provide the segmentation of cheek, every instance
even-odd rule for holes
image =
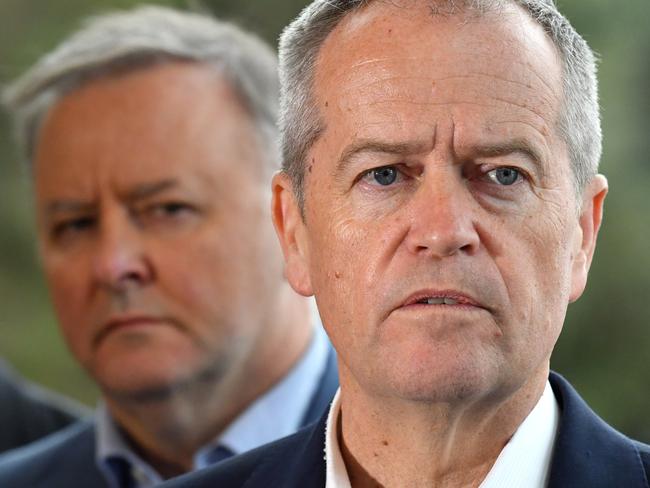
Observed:
[[[570,219],[561,212],[550,212],[546,210],[528,217],[518,226],[509,228],[510,232],[504,236],[506,244],[503,253],[497,258],[496,262],[505,283],[513,308],[513,321],[520,324],[526,324],[533,329],[528,334],[539,334],[539,341],[556,335],[563,322],[569,297],[571,278],[571,234]]]
[[[375,309],[374,299],[377,295],[379,256],[383,239],[381,233],[377,234],[372,226],[358,220],[335,216],[324,220],[325,226],[317,232],[312,232],[312,240],[311,249],[316,251],[310,257],[310,270],[314,291],[323,321],[335,344],[345,349],[358,342],[365,333],[371,333],[365,325],[369,322]]]
[[[215,308],[217,304],[229,303],[230,298],[228,294],[233,287],[225,286],[224,282],[227,276],[234,280],[232,271],[229,267],[228,260],[223,258],[222,250],[218,242],[211,240],[207,242],[203,239],[197,238],[178,247],[179,251],[170,248],[163,254],[159,254],[154,265],[158,271],[158,286],[176,302],[180,304],[187,312],[198,315]]]
[[[88,303],[84,298],[89,296],[89,287],[87,281],[86,274],[80,266],[71,267],[71,266],[48,262],[54,260],[44,260],[44,267],[45,276],[53,303],[60,320],[63,324],[74,321],[89,312],[84,309],[84,305]]]
[[[89,299],[90,291],[88,286],[83,277],[83,273],[68,266],[53,268],[45,265],[45,275],[50,295],[56,314],[59,326],[70,347],[78,356],[87,344],[86,335],[91,333],[89,324],[92,320],[92,312]]]

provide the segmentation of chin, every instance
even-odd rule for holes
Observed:
[[[227,370],[220,362],[214,361],[209,364],[197,364],[196,357],[190,358],[177,357],[173,358],[144,358],[124,357],[108,363],[101,368],[91,370],[90,373],[99,385],[104,395],[118,401],[129,403],[142,403],[163,402],[185,395],[189,396],[203,390],[215,388]]]
[[[385,373],[384,377],[389,380],[388,388],[405,400],[432,403],[453,403],[470,401],[492,395],[501,388],[498,369],[493,362],[479,356],[457,351],[451,355],[439,352],[419,355],[411,354],[408,358],[397,364],[393,361],[393,368]]]

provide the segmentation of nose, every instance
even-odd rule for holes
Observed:
[[[92,258],[95,278],[100,286],[115,292],[122,292],[133,286],[143,286],[149,283],[153,277],[153,270],[147,256],[143,237],[127,216],[114,216],[106,216],[100,224],[97,245]]]
[[[474,254],[480,245],[480,237],[477,231],[475,209],[470,195],[460,176],[450,169],[440,169],[433,173],[424,175],[422,183],[414,195],[410,207],[410,226],[406,239],[407,248],[412,254],[424,255],[434,258],[442,258],[452,256],[459,253]]]

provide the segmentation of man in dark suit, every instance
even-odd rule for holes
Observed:
[[[24,380],[12,371],[4,361],[0,358],[0,453],[25,445],[66,427],[90,413],[83,407],[70,400]]]
[[[549,371],[550,356],[564,322],[567,306],[583,294],[601,222],[607,181],[597,170],[602,148],[594,57],[589,47],[550,0],[417,0],[409,1],[315,0],[282,34],[280,52],[283,171],[273,179],[274,221],[284,252],[287,278],[298,293],[316,296],[321,318],[338,354],[341,387],[328,414],[316,426],[202,473],[169,483],[169,487],[456,487],[648,487],[650,448],[620,435],[595,416],[565,380]]]
[[[146,7],[96,18],[41,60],[5,93],[31,164],[41,259],[62,332],[76,358],[98,384],[103,397],[94,420],[12,454],[0,462],[0,487],[148,487],[184,472],[195,470],[286,435],[318,418],[328,405],[338,384],[333,350],[312,316],[312,304],[291,289],[282,272],[282,255],[271,224],[269,181],[279,162],[277,142],[277,78],[275,54],[264,43],[234,25],[197,15],[156,7]]]

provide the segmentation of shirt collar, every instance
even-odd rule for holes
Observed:
[[[559,421],[559,408],[548,380],[543,393],[536,405],[523,422],[501,452],[493,466],[479,488],[518,488],[523,486],[533,488],[545,488],[550,466],[552,453]],[[340,416],[340,388],[335,395],[327,420],[325,449],[326,465],[326,488],[351,488],[350,482],[340,449],[337,433],[337,427]]]
[[[226,447],[236,454],[242,453],[261,445],[291,434],[298,430],[312,397],[319,386],[319,381],[327,364],[328,346],[326,335],[320,326],[314,331],[314,337],[306,353],[288,374],[270,390],[251,404],[244,412],[231,423],[217,440],[199,451],[196,457],[201,458],[205,451],[218,444]],[[197,468],[202,467],[199,461]]]
[[[312,398],[319,386],[320,379],[326,367],[329,350],[328,340],[320,325],[315,327],[312,341],[303,356],[282,380],[255,401],[230,424],[219,438],[198,450],[194,457],[194,469],[200,469],[210,464],[213,451],[220,446],[226,447],[236,455],[294,432],[299,428]],[[96,463],[111,488],[122,488],[122,476],[117,466],[124,466],[131,471],[137,488],[144,488],[157,485],[162,482],[161,477],[130,448],[123,435],[104,404],[100,402],[96,414]]]

